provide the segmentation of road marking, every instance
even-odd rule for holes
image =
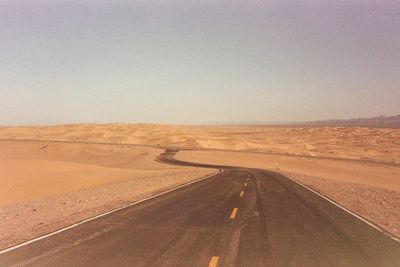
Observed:
[[[231,216],[230,214],[230,219],[235,219],[236,215],[238,211],[238,208],[234,208],[232,211]]]
[[[80,225],[102,217],[118,211],[144,202],[171,192],[175,191],[179,189],[204,180],[211,178],[224,172],[224,170],[215,174],[212,174],[198,179],[176,187],[171,189],[143,199],[112,210],[95,216],[84,220],[80,222],[65,227],[50,233],[38,237],[19,244],[5,249],[0,251],[0,255],[5,253],[27,245],[65,231]]]
[[[217,256],[213,256],[210,261],[208,267],[216,267],[218,263],[219,257]]]
[[[246,186],[247,186],[247,182],[243,185]]]
[[[240,193],[240,197],[243,197],[244,193],[244,191],[241,191]]]
[[[251,180],[249,179],[251,178],[247,178],[247,181]]]
[[[334,205],[346,212],[350,214],[358,219],[363,222],[382,233],[390,238],[395,241],[400,243],[400,239],[390,233],[364,218],[354,212],[350,210],[338,203],[328,197],[323,195],[315,190],[310,188],[302,183],[293,179],[288,176],[284,175],[284,177],[288,179],[306,189],[310,191]]]

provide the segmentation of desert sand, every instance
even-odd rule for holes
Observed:
[[[153,160],[164,150],[130,145],[90,144],[63,142],[33,141],[0,141],[0,230],[0,248],[7,247],[74,223],[98,214],[124,205],[172,188],[191,181],[217,172],[217,170],[174,166],[159,163]]]
[[[195,126],[128,124],[79,124],[73,125],[38,127],[0,127],[0,171],[2,187],[0,193],[1,230],[0,246],[6,246],[113,208],[158,192],[166,187],[171,188],[179,184],[217,172],[213,169],[202,169],[171,166],[155,162],[154,158],[166,148],[171,147],[184,149],[177,154],[178,160],[269,169],[280,172],[309,186],[374,223],[393,235],[400,236],[400,129],[355,127],[287,127],[247,126]]]
[[[356,127],[288,127],[248,126],[189,126],[167,125],[135,124],[109,124],[105,125],[93,124],[78,124],[74,125],[42,127],[0,127],[0,139],[17,139],[50,140],[81,141],[119,143],[159,146],[170,146],[190,148],[203,148],[246,151],[309,156],[366,160],[389,163],[400,164],[400,129]]]

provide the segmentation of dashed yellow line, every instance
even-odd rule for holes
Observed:
[[[234,208],[232,211],[231,216],[230,214],[230,219],[235,219],[236,215],[238,211],[238,208]]]
[[[219,257],[217,256],[213,256],[210,261],[208,267],[216,267],[218,263],[219,259]]]
[[[251,178],[247,178],[247,181],[251,180],[249,179]]]
[[[247,186],[247,182],[243,185],[246,186]]]
[[[240,197],[243,197],[244,193],[244,191],[241,191],[240,193]]]

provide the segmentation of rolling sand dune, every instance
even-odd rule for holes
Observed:
[[[400,164],[400,129],[355,127],[278,127],[256,126],[170,126],[166,125],[128,124],[98,125],[80,124],[76,125],[41,127],[0,127],[0,139],[28,139],[103,142],[161,146],[171,146],[191,148],[204,148],[251,151],[298,155],[353,159],[358,159]]]
[[[9,246],[73,223],[94,215],[129,203],[215,172],[215,170],[172,166],[159,163],[153,159],[164,150],[127,145],[90,144],[38,141],[0,141],[0,175],[1,179],[0,194],[0,248]]]
[[[306,184],[373,222],[392,234],[400,237],[400,129],[355,127],[277,127],[255,126],[182,126],[135,124],[111,124],[105,125],[80,124],[48,127],[0,127],[0,172],[2,185],[0,189],[0,211],[1,223],[0,248],[12,244],[101,212],[217,171],[171,166],[155,162],[154,158],[168,147],[178,147],[186,150],[178,153],[178,159],[190,161],[272,169],[283,173]]]

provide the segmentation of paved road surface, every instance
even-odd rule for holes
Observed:
[[[324,199],[279,174],[267,171],[233,168],[225,166],[225,171],[215,176],[141,203],[80,225],[63,232],[0,255],[0,266],[194,266],[400,266],[400,244]],[[173,150],[159,158],[173,164],[185,164],[173,159]]]

